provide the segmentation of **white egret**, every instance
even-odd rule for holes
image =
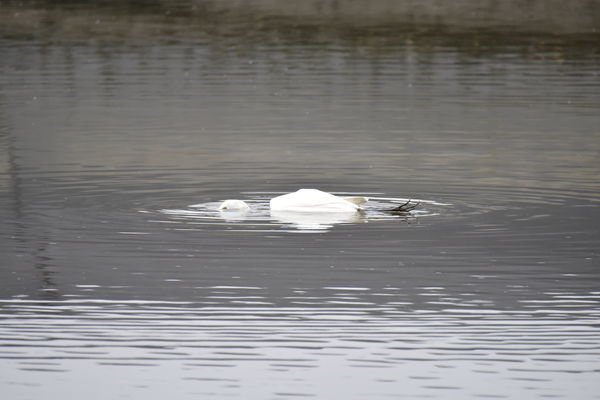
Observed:
[[[305,213],[354,213],[362,210],[361,205],[369,200],[368,198],[360,196],[356,197],[342,197],[315,189],[300,189],[295,192],[282,195],[271,199],[269,204],[272,211],[279,211]],[[219,207],[219,211],[246,211],[250,208],[248,204],[241,200],[228,199],[224,201]],[[411,204],[410,201],[398,206],[384,211],[403,213],[409,212],[419,204]]]

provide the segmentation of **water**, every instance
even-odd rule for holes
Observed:
[[[600,233],[600,84],[598,52],[594,48],[551,44],[491,44],[475,48],[441,42],[360,42],[336,38],[302,41],[179,34],[172,40],[82,40],[5,37],[0,43],[0,221],[0,385],[6,399],[69,398],[79,392],[90,398],[242,398],[246,399],[507,398],[599,399]],[[303,187],[374,198],[364,214],[348,218],[285,219],[268,212],[268,198]],[[225,198],[248,199],[254,210],[241,216],[218,213],[215,206]],[[379,207],[408,199],[422,201],[410,217],[380,213]]]

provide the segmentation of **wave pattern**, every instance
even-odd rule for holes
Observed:
[[[541,309],[501,311],[487,308],[403,311],[393,304],[375,305],[353,303],[353,293],[369,290],[365,288],[328,288],[337,294],[345,293],[338,304],[311,306],[276,307],[251,304],[261,296],[250,296],[261,287],[220,287],[213,291],[227,290],[246,294],[247,303],[240,307],[215,306],[185,302],[83,300],[44,302],[22,300],[2,301],[0,305],[0,356],[5,367],[0,381],[12,399],[23,398],[41,391],[66,394],[69,389],[61,376],[78,377],[77,370],[84,366],[87,370],[84,381],[98,375],[111,379],[126,371],[129,385],[151,386],[153,379],[163,379],[173,386],[173,394],[187,394],[199,391],[219,397],[243,391],[248,398],[287,399],[328,395],[353,399],[394,397],[400,393],[407,397],[447,398],[448,390],[456,396],[512,398],[527,393],[530,398],[554,397],[569,399],[575,391],[579,398],[598,398],[596,380],[600,348],[597,322],[600,315],[600,291],[581,296],[558,294]],[[167,368],[182,371],[177,375],[161,376]],[[118,392],[118,385],[102,394],[108,396]],[[343,384],[353,379],[352,391],[347,390]],[[161,398],[155,392],[148,398]]]
[[[276,211],[269,210],[269,199],[282,193],[242,193],[242,197],[250,206],[250,211],[230,211],[222,212],[218,210],[219,202],[200,203],[191,205],[184,209],[160,209],[160,213],[168,216],[172,221],[189,226],[198,225],[221,225],[231,228],[268,232],[273,231],[303,232],[326,231],[339,224],[365,223],[370,221],[401,220],[408,222],[419,217],[437,216],[443,208],[452,205],[431,200],[394,198],[384,197],[374,197],[370,194],[359,194],[371,199],[363,207],[363,212],[351,213],[304,213]],[[411,200],[420,204],[420,208],[409,213],[399,215],[383,211]],[[337,195],[351,195],[347,193],[333,193]]]
[[[202,39],[184,26],[174,37],[148,19],[140,26],[123,17],[140,41],[92,39],[95,28],[115,32],[109,18],[91,19],[88,6],[76,24],[93,25],[89,39],[59,35],[3,36],[0,63],[0,390],[6,400],[80,398],[206,399],[231,397],[255,400],[309,398],[331,399],[426,398],[452,399],[527,398],[599,399],[599,315],[600,155],[598,53],[574,38],[561,46],[554,38],[539,38],[533,46],[513,45],[496,36],[480,42],[482,32],[439,40],[380,40],[383,31],[363,40],[355,33],[343,40],[327,40],[328,32],[316,31],[307,42],[298,30],[267,39],[228,37],[227,32]],[[351,219],[313,220],[271,215],[266,205],[270,196],[310,186],[334,193],[353,191],[375,198],[364,214]],[[215,210],[218,200],[233,197],[248,198],[255,208],[245,216],[221,215]],[[44,18],[39,34],[74,25],[45,13],[29,16],[5,14],[13,25]],[[378,208],[411,197],[424,200],[408,219],[381,213]]]

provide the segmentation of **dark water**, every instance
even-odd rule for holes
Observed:
[[[64,43],[42,40],[2,39],[0,63],[0,387],[6,399],[113,398],[373,399],[380,398],[532,398],[599,399],[600,347],[600,59],[595,48],[492,46],[473,51],[451,45],[367,44],[343,41],[283,43],[189,37],[169,43]],[[375,197],[374,205],[409,199],[422,200],[418,212],[409,217],[391,217],[370,209],[358,218],[291,220],[271,215],[264,206],[271,196],[305,187]],[[220,215],[214,208],[225,198],[249,199],[255,209],[245,216]]]

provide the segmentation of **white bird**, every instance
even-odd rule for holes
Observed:
[[[294,192],[275,197],[270,200],[270,209],[273,211],[279,211],[303,213],[354,213],[362,210],[361,205],[370,199],[361,196],[355,197],[341,197],[315,189],[300,189]],[[242,200],[228,199],[221,203],[219,207],[219,211],[228,211],[245,212],[249,210],[250,206]],[[409,201],[394,208],[385,210],[384,211],[403,214],[415,209],[419,203],[412,204],[410,200]]]
[[[332,194],[315,189],[301,189],[295,192],[276,197],[270,200],[270,206],[271,210],[280,211],[305,212],[355,212],[361,209],[360,205],[369,200],[364,197],[350,197],[344,198],[336,196]]]

